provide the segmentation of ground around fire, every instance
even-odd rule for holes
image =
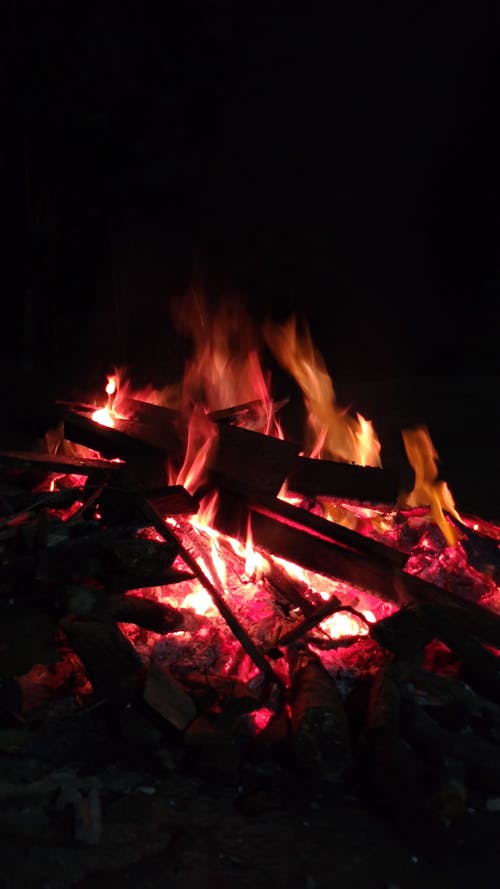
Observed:
[[[473,884],[480,889],[497,889],[499,884],[500,852],[497,840],[500,815],[491,799],[489,809],[475,807],[472,798],[463,817],[434,837],[430,844],[425,824],[419,824],[402,799],[387,811],[353,782],[336,785],[310,782],[285,763],[263,757],[236,770],[230,749],[218,769],[194,762],[190,753],[172,741],[147,752],[143,733],[140,745],[96,733],[96,716],[89,714],[82,719],[62,720],[54,734],[44,731],[31,746],[29,754],[6,752],[7,732],[2,731],[1,778],[4,800],[0,819],[1,889],[89,889],[96,886],[150,889],[191,887],[195,889],[246,887],[301,889],[397,889],[465,889]],[[101,799],[101,827],[95,833],[84,806],[74,806],[75,799],[91,801],[92,787]],[[39,794],[7,798],[13,782],[37,783]],[[81,812],[80,839],[75,834],[74,812]]]

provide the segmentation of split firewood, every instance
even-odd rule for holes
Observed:
[[[136,696],[144,681],[144,669],[138,653],[132,644],[114,624],[88,620],[64,618],[59,622],[70,646],[76,653],[82,662],[88,678],[97,697],[119,705],[125,704]]]
[[[290,740],[292,755],[297,766],[311,778],[333,782],[344,779],[352,772],[353,760],[349,725],[340,694],[334,681],[317,656],[306,647],[288,649],[287,654],[290,682],[291,732]]]
[[[287,486],[289,491],[311,496],[325,495],[363,502],[396,504],[400,488],[400,480],[397,474],[387,469],[368,466],[359,466],[355,464],[323,459],[313,459],[302,456],[298,456],[287,478]]]
[[[163,664],[156,659],[152,659],[149,666],[145,681],[143,692],[143,701],[168,723],[179,731],[184,731],[197,715],[197,709],[193,700],[178,680],[176,680],[166,665]]]
[[[152,488],[138,487],[132,485],[128,487],[108,484],[98,499],[99,507],[99,512],[106,524],[122,524],[126,521],[131,521],[139,515],[145,515],[140,505],[149,501],[162,516],[189,515],[195,514],[199,508],[199,501],[181,485],[165,485]]]
[[[68,806],[71,808],[73,825],[73,834],[76,841],[86,845],[96,845],[100,842],[102,833],[102,813],[99,787],[97,779],[91,780],[86,792],[73,785],[63,788],[57,806],[61,810]]]
[[[0,451],[0,467],[13,470],[29,470],[34,468],[44,470],[48,473],[56,472],[79,475],[88,475],[98,473],[111,473],[119,471],[119,464],[112,460],[74,457],[44,453],[21,451]]]
[[[245,540],[249,521],[252,533],[253,544],[258,548],[267,550],[278,556],[324,576],[341,579],[361,589],[368,590],[388,601],[398,601],[399,595],[395,586],[395,568],[390,562],[362,553],[332,539],[332,529],[326,534],[316,532],[302,523],[297,514],[295,523],[293,513],[287,518],[274,512],[267,512],[262,508],[249,507],[241,498],[225,490],[220,492],[217,513],[214,520],[215,529],[232,537]],[[328,525],[327,520],[316,518]],[[309,515],[305,509],[299,512]]]
[[[244,493],[257,492],[265,492],[270,495],[277,495],[283,484],[292,464],[299,452],[299,447],[293,443],[241,427],[222,424],[218,426],[217,444],[210,465],[210,476],[213,482],[229,489]]]
[[[75,411],[67,411],[64,416],[64,439],[73,443],[82,445],[100,454],[109,459],[121,458],[126,460],[130,457],[154,457],[160,454],[170,454],[174,446],[178,447],[178,439],[176,435],[172,437],[172,441],[167,441],[165,431],[158,437],[152,433],[152,427],[131,421],[114,418],[112,426],[106,426],[94,421],[91,415]]]
[[[271,516],[302,529],[306,534],[315,535],[324,539],[340,544],[354,552],[374,557],[379,561],[401,569],[406,565],[408,554],[398,550],[381,542],[335,522],[317,515],[277,497],[270,497],[257,489],[247,499],[247,505],[253,521],[255,513]]]

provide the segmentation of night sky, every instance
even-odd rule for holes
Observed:
[[[213,297],[221,293],[243,294],[253,312],[285,316],[292,311],[305,315],[335,379],[349,391],[349,381],[455,377],[498,379],[498,339],[500,143],[497,133],[499,66],[496,6],[478,3],[466,8],[439,2],[410,11],[402,5],[382,10],[379,4],[342,4],[323,11],[260,13],[252,6],[183,3],[178,10],[153,14],[144,4],[75,4],[20,2],[5,5],[2,58],[6,124],[1,159],[4,222],[10,238],[4,268],[4,360],[9,369],[19,364],[41,380],[76,381],[92,368],[99,375],[113,363],[125,362],[153,376],[172,344],[167,301],[197,282]]]

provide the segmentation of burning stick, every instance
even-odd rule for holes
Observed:
[[[320,606],[303,621],[297,626],[278,640],[278,646],[285,646],[290,645],[305,636],[307,632],[317,626],[323,620],[334,613],[341,611],[347,611],[352,613],[361,620],[367,621],[363,614],[350,606],[342,604],[339,598],[333,595],[329,601]]]

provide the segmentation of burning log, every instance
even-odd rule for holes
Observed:
[[[199,501],[181,485],[166,485],[150,488],[123,485],[119,486],[108,484],[99,498],[99,511],[105,521],[122,523],[126,521],[131,521],[139,515],[152,523],[150,514],[145,503],[150,502],[161,515],[193,515],[199,510]]]
[[[255,664],[272,683],[281,688],[282,684],[280,677],[274,671],[266,658],[255,644],[212,581],[205,575],[195,559],[178,538],[171,527],[167,526],[152,504],[145,500],[144,505],[148,515],[155,519],[155,525],[157,529],[162,528],[162,533],[166,541],[173,541],[178,549],[179,555],[210,595],[214,603],[230,629]]]
[[[215,483],[243,493],[256,492],[264,492],[270,495],[277,495],[283,484],[289,470],[299,451],[299,447],[293,443],[241,427],[220,424],[218,428],[218,440],[214,458],[210,470],[211,479]]]
[[[351,463],[320,459],[313,459],[302,456],[298,456],[286,480],[289,491],[311,496],[326,495],[362,502],[395,504],[400,491],[400,480],[397,474],[389,470],[370,466],[361,466]]]
[[[109,473],[118,472],[120,465],[112,460],[88,458],[82,458],[23,451],[0,451],[0,466],[8,470],[26,471],[34,469],[43,470],[48,473],[53,472],[81,475],[92,475],[96,473]]]
[[[136,456],[152,457],[171,454],[177,451],[180,443],[178,437],[172,433],[169,439],[162,427],[157,433],[154,427],[130,420],[113,417],[113,426],[107,426],[93,420],[92,416],[78,411],[67,411],[64,415],[64,439],[85,446],[109,458],[120,458],[125,459]]]
[[[133,595],[109,594],[93,587],[79,586],[68,586],[65,591],[66,605],[68,612],[78,617],[92,618],[93,620],[130,623],[158,633],[166,634],[182,628],[184,620],[183,612],[166,603],[161,603],[141,596]]]
[[[289,648],[287,652],[290,680],[291,736],[290,741],[293,758],[300,769],[312,778],[334,782],[344,779],[352,772],[353,764],[350,730],[343,703],[334,681],[317,656],[307,648]]]
[[[320,534],[305,523],[304,517],[309,515],[307,511],[292,506],[288,519],[259,507],[250,506],[237,496],[224,491],[220,494],[218,511],[215,521],[216,529],[230,536],[245,539],[247,525],[250,518],[254,546],[269,550],[277,556],[300,565],[319,574],[344,580],[358,587],[372,591],[388,601],[398,601],[398,593],[395,587],[396,568],[387,560],[378,559],[334,541],[332,529],[328,529],[328,534]],[[327,521],[316,516],[312,518],[328,525]],[[297,510],[297,522],[293,522],[294,510]]]

